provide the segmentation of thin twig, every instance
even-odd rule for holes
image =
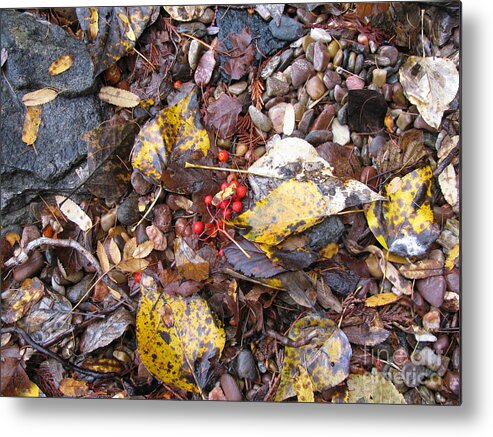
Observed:
[[[37,351],[61,363],[65,367],[67,367],[79,373],[95,378],[116,378],[121,376],[120,374],[112,372],[104,373],[85,369],[70,362],[64,359],[57,354],[42,346],[33,340],[25,331],[20,328],[16,326],[17,327],[13,327],[1,328],[1,333],[14,333],[23,338],[24,341]]]
[[[158,191],[158,192],[155,196],[154,200],[153,201],[148,209],[139,221],[139,222],[131,229],[134,233],[137,228],[145,219],[150,212],[152,210],[160,196],[162,191],[162,187],[160,184]]]
[[[277,176],[270,174],[264,174],[247,170],[228,168],[216,167],[203,165],[193,164],[185,161],[185,168],[193,168],[209,170],[218,171],[230,172],[239,173],[257,176],[269,178],[282,179],[282,176]]]
[[[266,334],[270,337],[274,338],[284,345],[290,347],[294,348],[298,348],[304,346],[310,342],[314,338],[318,336],[318,331],[314,330],[308,333],[305,338],[301,339],[295,341],[287,337],[286,337],[271,329],[266,329]]]
[[[26,262],[31,252],[43,245],[58,247],[62,247],[74,249],[87,259],[89,263],[95,267],[96,271],[106,285],[111,288],[119,292],[122,296],[127,304],[134,308],[135,306],[128,294],[115,283],[111,281],[109,277],[104,273],[98,261],[89,251],[74,240],[64,239],[53,239],[45,237],[41,237],[30,242],[23,250],[20,254],[11,258],[5,262],[5,267],[8,268],[17,266]]]

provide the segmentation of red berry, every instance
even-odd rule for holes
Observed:
[[[226,183],[228,182],[223,182],[220,187],[221,191],[222,191],[226,190],[229,186],[231,184]]]
[[[192,231],[196,234],[198,235],[202,233],[204,229],[204,224],[200,221],[196,221],[198,222],[194,222],[192,226]]]
[[[238,187],[237,185],[236,196],[239,198],[237,199],[241,199],[245,197],[246,197],[247,191],[248,191],[247,187],[243,185],[239,185]]]
[[[232,203],[232,208],[234,212],[239,213],[242,211],[243,207],[243,205],[241,201],[236,201]]]
[[[136,283],[140,283],[141,279],[141,273],[139,272],[135,272],[134,275],[134,280]]]
[[[235,186],[235,187],[237,190],[240,185],[238,181],[237,180],[233,180],[230,184],[231,187],[231,185]]]
[[[223,214],[222,214],[224,219],[228,219],[231,218],[232,214],[232,212],[230,208],[227,208],[223,210]]]
[[[209,206],[210,205],[212,204],[213,200],[213,196],[211,195],[206,195],[204,199],[204,203]]]
[[[224,256],[224,252],[223,249],[220,249],[218,253],[219,256],[222,257]]]
[[[217,205],[218,207],[219,208],[224,210],[225,209],[228,207],[229,203],[227,200],[225,200],[223,201]]]
[[[229,153],[225,150],[220,150],[218,153],[218,160],[221,162],[227,162],[229,159]]]

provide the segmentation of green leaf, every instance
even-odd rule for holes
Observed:
[[[276,401],[281,401],[298,394],[304,396],[298,386],[298,392],[295,386],[299,380],[307,382],[307,377],[300,372],[300,366],[306,369],[311,381],[313,391],[322,391],[333,387],[346,379],[349,373],[349,368],[352,352],[350,344],[344,333],[330,320],[315,314],[311,314],[297,321],[289,332],[289,338],[294,341],[306,339],[314,331],[318,334],[305,345],[297,348],[287,346],[285,350],[285,360],[281,375],[281,381],[276,394]]]
[[[219,325],[205,300],[198,295],[185,298],[178,296],[170,296],[161,292],[157,287],[150,276],[142,275],[142,296],[136,320],[138,348],[142,361],[149,371],[163,382],[188,391],[201,393],[204,379],[203,375],[197,374],[197,369],[207,369],[210,364],[208,360],[220,356],[225,344],[225,332]]]

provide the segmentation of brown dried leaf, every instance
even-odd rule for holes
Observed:
[[[140,102],[140,97],[133,93],[125,90],[109,86],[104,86],[106,87],[102,87],[98,95],[101,100],[112,105],[124,108],[132,108],[138,106]]]
[[[241,34],[230,33],[224,43],[225,47],[226,46],[224,51],[228,51],[231,57],[224,63],[223,70],[234,80],[239,80],[245,75],[252,64],[255,54],[255,49],[252,43],[252,37],[246,28],[244,28]]]
[[[109,272],[111,268],[110,265],[108,257],[106,253],[106,251],[101,241],[97,241],[97,253],[100,264],[103,271],[105,273]]]
[[[132,258],[142,259],[148,256],[154,249],[154,242],[151,240],[147,240],[136,247],[136,248],[132,254]]]
[[[50,76],[55,76],[60,74],[69,69],[70,69],[73,64],[74,59],[72,55],[70,54],[65,54],[63,55],[62,55],[54,61],[52,63],[49,68],[48,72]]]
[[[437,260],[431,259],[425,259],[427,260],[422,260],[415,263],[403,265],[399,268],[399,272],[406,278],[411,280],[429,278],[427,277],[442,275],[443,273],[443,266],[441,262]]]
[[[42,106],[28,106],[26,111],[22,133],[22,140],[25,144],[29,145],[33,145],[36,140],[41,122]]]
[[[82,381],[76,380],[72,378],[64,378],[60,384],[59,389],[65,396],[70,397],[81,397],[87,395],[89,390],[88,384],[86,381]]]
[[[167,241],[166,237],[162,231],[158,227],[154,225],[149,225],[151,226],[146,227],[146,233],[149,238],[153,244],[154,250],[161,251],[166,250],[167,246]]]
[[[199,281],[206,280],[209,276],[209,262],[208,262],[194,252],[192,248],[189,246],[183,238],[179,237],[175,241],[174,246],[175,260],[176,266],[180,275],[187,279]]]
[[[148,260],[142,259],[128,259],[119,263],[117,267],[120,271],[128,273],[132,273],[141,272],[145,270],[149,264]]]
[[[59,93],[59,92],[53,89],[49,88],[43,88],[26,94],[22,97],[22,101],[26,107],[31,106],[36,106],[45,104],[55,99]]]
[[[237,97],[229,96],[224,93],[215,101],[207,106],[207,111],[208,115],[207,120],[209,126],[211,126],[217,130],[220,138],[228,138],[233,135],[238,120],[238,116],[242,109],[242,105]]]
[[[116,265],[120,263],[122,258],[120,250],[114,239],[111,239],[109,243],[109,256],[112,263]]]
[[[381,327],[375,326],[369,327],[366,323],[358,326],[351,326],[343,328],[343,330],[350,342],[350,343],[355,344],[367,346],[374,346],[379,344],[385,341],[389,336],[391,332]]]

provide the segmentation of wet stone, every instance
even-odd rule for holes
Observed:
[[[329,43],[333,40],[332,39],[331,35],[326,30],[319,28],[312,28],[310,32],[310,35],[312,39],[316,41],[320,41],[325,43]]]
[[[334,97],[337,103],[341,104],[344,99],[347,95],[348,91],[347,89],[340,86],[341,85],[336,85],[334,88]]]
[[[356,61],[357,55],[355,52],[350,52],[349,57],[347,64],[347,67],[346,67],[348,71],[353,72],[355,68]]]
[[[138,209],[138,195],[129,195],[118,207],[117,214],[118,220],[121,224],[126,226],[134,224],[140,220],[141,215]]]
[[[188,61],[191,69],[194,70],[197,68],[203,49],[202,45],[199,41],[191,39],[188,55]]]
[[[322,111],[315,120],[310,130],[312,131],[317,130],[327,130],[329,127],[336,114],[335,106],[327,104]]]
[[[346,79],[346,85],[348,90],[363,89],[365,85],[364,81],[359,77],[357,76],[351,76]]]
[[[297,8],[296,14],[302,23],[307,24],[311,24],[315,23],[317,19],[317,15],[313,13],[302,8]]]
[[[248,110],[250,116],[254,125],[259,129],[264,132],[269,132],[272,128],[272,123],[268,116],[263,113],[254,106],[251,105]]]
[[[206,34],[206,26],[204,23],[196,22],[188,22],[186,23],[182,23],[178,25],[176,29],[178,33],[183,33],[190,34],[198,38],[203,38]]]
[[[410,114],[405,112],[401,112],[399,116],[397,117],[396,124],[398,128],[402,131],[406,130],[412,123],[413,121],[413,116]]]
[[[359,75],[363,69],[364,67],[364,61],[365,59],[363,54],[358,54],[355,61],[354,72],[355,74]]]
[[[320,72],[325,70],[330,60],[330,56],[327,49],[326,45],[319,41],[314,44],[313,63],[315,70]]]
[[[282,71],[286,69],[291,63],[294,57],[294,51],[291,49],[289,49],[281,53],[278,68]]]
[[[315,113],[313,109],[310,109],[304,113],[301,120],[298,125],[298,130],[305,134],[307,133],[310,126],[315,116]]]
[[[334,55],[333,63],[335,67],[341,66],[343,62],[344,54],[343,50],[339,49],[335,56]]]
[[[270,59],[262,70],[260,76],[263,80],[265,80],[270,76],[271,76],[276,69],[277,69],[280,64],[281,60],[281,56],[275,56]]]
[[[267,95],[271,97],[276,96],[284,96],[289,90],[289,84],[276,78],[272,77],[268,77],[266,83],[266,89]]]
[[[317,100],[322,97],[326,90],[326,89],[323,82],[318,76],[315,76],[310,79],[309,80],[306,85],[306,89],[308,94],[312,100]]]
[[[434,276],[425,279],[421,279],[416,281],[416,286],[418,290],[424,299],[433,306],[438,308],[443,304],[444,297],[446,290],[446,282],[443,276]]]
[[[336,72],[332,70],[328,70],[324,75],[323,79],[324,83],[328,90],[332,90],[337,85],[341,83],[341,76]]]
[[[86,294],[90,287],[93,279],[93,275],[85,275],[79,283],[67,288],[66,296],[70,302],[75,304],[80,301],[85,294]]]
[[[234,95],[239,95],[243,93],[247,88],[248,87],[248,83],[245,81],[239,81],[241,82],[237,82],[229,86],[229,92],[233,94]]]
[[[340,47],[339,43],[335,40],[334,40],[329,44],[328,49],[331,59],[333,59],[339,51]]]
[[[387,75],[387,71],[383,69],[374,69],[372,75],[372,83],[379,88],[380,88],[386,83]]]
[[[395,65],[398,59],[399,53],[397,49],[393,46],[386,45],[388,46],[382,46],[377,50],[377,54],[381,57],[387,58],[389,62],[388,66],[389,65]],[[387,66],[382,64],[378,61],[378,65],[383,66]]]
[[[314,73],[314,69],[312,65],[305,59],[298,59],[292,64],[291,71],[291,79],[293,87],[297,88],[304,84]]]
[[[250,381],[255,381],[258,377],[258,373],[255,360],[252,354],[249,350],[242,350],[239,354],[237,358],[237,371],[238,377],[242,379],[246,379]]]
[[[347,124],[347,104],[345,104],[339,109],[337,113],[337,117],[340,123],[343,125]]]
[[[332,140],[332,132],[329,130],[314,130],[312,131],[306,135],[305,140],[314,146],[316,146]]]
[[[269,109],[268,114],[271,121],[274,129],[278,133],[283,133],[284,118],[286,110],[288,104],[283,102],[276,105]]]
[[[301,23],[292,18],[291,18],[286,15],[282,15],[280,24],[278,27],[275,20],[271,20],[269,24],[269,29],[273,36],[278,39],[284,41],[293,41],[298,39],[302,37],[305,32]]]

